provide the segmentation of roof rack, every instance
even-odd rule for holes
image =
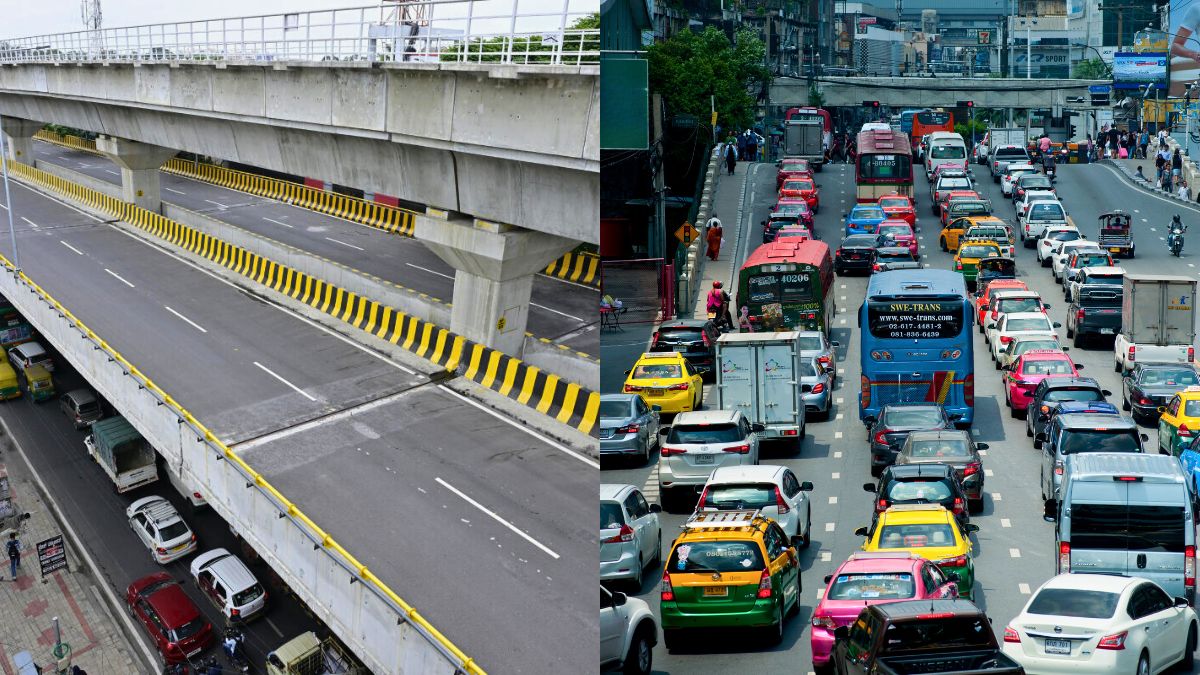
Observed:
[[[681,529],[710,529],[748,527],[752,526],[762,515],[761,509],[754,510],[714,511],[698,511],[693,513],[681,527]]]
[[[179,519],[179,515],[176,509],[164,498],[146,505],[144,512],[147,517],[153,522],[158,523],[168,520]]]

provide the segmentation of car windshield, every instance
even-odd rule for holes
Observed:
[[[920,524],[887,525],[883,527],[879,537],[879,549],[903,549],[956,546],[956,542],[950,525],[946,523],[918,523]]]
[[[850,215],[851,220],[876,219],[883,219],[885,216],[883,210],[878,207],[858,207],[853,210]]]
[[[1050,180],[1044,176],[1034,174],[1019,182],[1020,187],[1027,189],[1052,189],[1052,184]]]
[[[1194,370],[1184,368],[1172,369],[1156,369],[1144,369],[1138,381],[1139,384],[1150,387],[1177,387],[1181,389],[1185,387],[1200,384],[1200,380]],[[1192,402],[1200,403],[1200,399],[1196,401],[1188,401],[1189,407]]]
[[[936,408],[922,408],[914,407],[910,408],[899,407],[895,408],[889,408],[884,412],[882,422],[889,427],[929,427],[936,428],[942,426],[944,419],[941,410]]]
[[[896,502],[940,502],[951,498],[953,494],[951,488],[940,478],[894,481],[888,486],[887,493],[883,498]]]
[[[783,187],[784,190],[805,191],[814,189],[811,181],[786,181]]]
[[[737,423],[716,423],[712,424],[686,425],[676,424],[672,426],[667,439],[669,443],[690,444],[707,444],[730,443],[743,440],[742,430]]]
[[[657,342],[665,344],[683,344],[694,343],[703,341],[703,332],[701,328],[695,327],[666,327],[659,330]]]
[[[602,530],[619,528],[625,524],[622,510],[619,503],[613,501],[600,501],[600,529]]]
[[[969,447],[965,440],[961,439],[947,438],[949,439],[924,439],[918,440],[910,439],[908,452],[911,457],[918,458],[949,457],[970,457]]]
[[[937,191],[943,191],[957,189],[969,189],[971,185],[970,179],[963,177],[944,177],[938,182]]]
[[[885,251],[877,254],[877,259],[885,262],[912,261],[914,260],[910,252],[906,250],[902,251]]]
[[[633,416],[633,400],[602,400],[600,401],[599,414],[600,418],[609,418],[624,419]]]
[[[800,351],[817,351],[822,350],[824,346],[822,338],[818,336],[802,336],[798,338]]]
[[[1047,392],[1043,398],[1044,402],[1054,402],[1075,401],[1079,402],[1100,401],[1104,400],[1103,393],[1093,388],[1064,388],[1062,389],[1054,389]]]
[[[718,541],[700,541],[681,543],[673,550],[666,568],[669,573],[686,572],[704,573],[711,572],[741,572],[763,570],[764,564],[761,550],[755,541],[720,540]]]
[[[988,208],[987,204],[979,202],[961,202],[951,205],[951,212],[956,216],[986,215],[990,213],[990,209]]]
[[[1034,173],[1035,173],[1035,169],[1020,169],[1016,170],[1009,170],[1009,176],[1010,180],[1015,181],[1019,179],[1020,177]]]
[[[1024,361],[1020,372],[1023,374],[1038,375],[1062,375],[1071,374],[1073,371],[1069,362],[1064,359],[1034,359]]]
[[[875,237],[870,235],[862,235],[860,236],[850,236],[843,240],[842,245],[844,247],[874,247],[877,241]]]
[[[87,402],[83,403],[78,406],[78,411],[80,415],[90,415],[99,412],[99,408],[97,403],[93,401],[94,402]]]
[[[892,236],[911,236],[913,231],[906,225],[884,225],[879,228],[879,233],[882,234]]]
[[[1004,313],[1013,313],[1041,311],[1041,304],[1038,298],[1029,297],[1025,298],[1014,298],[1000,299],[997,304],[997,311]]]
[[[1049,320],[1044,317],[1029,317],[1027,318],[1012,318],[1006,321],[1005,330],[1009,332],[1016,331],[1048,331],[1052,329]]]
[[[711,485],[705,489],[703,506],[710,508],[739,510],[748,509],[757,509],[777,505],[776,486],[769,483],[765,484],[733,484]]]
[[[915,586],[911,573],[852,573],[839,575],[832,580],[830,587],[824,596],[828,600],[900,600],[915,597]]]
[[[1028,154],[1025,150],[1017,148],[1001,148],[996,150],[995,155],[996,159],[1004,159],[1011,162],[1015,158],[1019,157],[1024,158],[1028,158]]]
[[[938,145],[930,148],[930,158],[935,159],[962,159],[966,157],[966,151],[964,146],[958,145]]]
[[[904,208],[909,208],[910,205],[907,199],[895,198],[886,198],[880,200],[881,207],[893,208],[897,207]]]
[[[799,364],[798,369],[798,374],[800,378],[813,377],[818,375],[817,369],[813,361],[807,361]]]
[[[1140,445],[1136,431],[1128,429],[1118,429],[1114,430],[1098,429],[1093,430],[1083,429],[1070,429],[1063,432],[1059,450],[1062,455],[1096,452],[1140,452]]]
[[[797,216],[808,212],[807,203],[787,203],[777,205],[773,211],[775,213],[793,216]]]
[[[188,535],[189,530],[186,524],[182,521],[176,521],[159,529],[159,534],[163,542],[168,542]]]
[[[961,247],[959,255],[963,258],[974,258],[997,257],[999,253],[998,249],[992,246],[979,246],[969,245]]]
[[[1059,204],[1052,202],[1036,202],[1030,207],[1029,220],[1046,220],[1061,219],[1065,216],[1062,208]]]
[[[969,238],[974,238],[993,239],[998,240],[1007,238],[1007,232],[999,228],[986,227],[982,228],[973,228],[965,235]]]
[[[946,651],[973,649],[994,649],[994,636],[986,618],[979,616],[962,616],[940,617],[926,620],[904,621],[890,624],[885,632],[886,649],[889,654],[911,651],[939,650]]]
[[[1096,254],[1078,255],[1077,258],[1077,267],[1108,266],[1111,262],[1107,255]]]
[[[1185,530],[1190,525],[1185,518],[1184,508],[1177,506],[1162,506],[1079,503],[1071,503],[1070,538],[1072,549],[1095,549],[1183,553],[1186,545]]]
[[[172,642],[178,642],[194,636],[200,633],[203,629],[206,623],[203,617],[198,617],[178,628],[169,631]]]
[[[678,378],[682,376],[681,366],[676,364],[647,364],[636,366],[632,372],[632,378],[637,379]]]
[[[1030,604],[1025,613],[1041,615],[1100,619],[1111,618],[1115,613],[1120,594],[1115,593],[1078,589],[1048,588],[1040,591]]]

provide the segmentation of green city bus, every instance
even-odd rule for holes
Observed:
[[[738,276],[737,294],[731,312],[737,321],[742,306],[748,309],[750,323],[755,331],[806,330],[820,330],[829,334],[836,309],[833,296],[834,278],[832,257],[828,246],[820,241],[785,238],[758,246],[743,265]]]

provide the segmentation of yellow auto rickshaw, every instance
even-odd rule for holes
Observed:
[[[39,364],[33,364],[24,369],[24,375],[31,399],[35,402],[41,402],[55,397],[55,389],[50,372],[43,366]]]
[[[0,400],[8,400],[19,398],[22,394],[21,388],[15,371],[11,365],[6,361],[0,361]]]

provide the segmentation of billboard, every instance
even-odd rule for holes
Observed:
[[[1136,89],[1149,84],[1154,84],[1156,89],[1165,89],[1167,85],[1167,64],[1168,56],[1164,53],[1146,53],[1118,52],[1114,55],[1113,69],[1114,89]]]
[[[1200,4],[1189,0],[1169,0],[1169,28],[1167,37],[1170,45],[1170,83],[1168,94],[1173,97],[1184,97],[1187,86],[1200,78]]]

